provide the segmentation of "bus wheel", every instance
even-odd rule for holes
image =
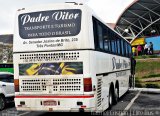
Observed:
[[[132,77],[130,75],[129,80],[129,88],[133,87],[132,86]]]
[[[119,98],[119,88],[117,87],[115,88],[114,99],[114,104],[116,104],[118,102]]]
[[[109,91],[109,95],[108,100],[109,108],[110,110],[113,104],[113,93],[111,89]]]
[[[6,104],[5,99],[4,97],[0,95],[0,111],[4,109]]]

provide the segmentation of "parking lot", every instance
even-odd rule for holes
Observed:
[[[87,115],[96,115],[113,116],[149,116],[159,116],[160,114],[160,94],[158,93],[150,93],[138,90],[129,90],[125,95],[121,97],[118,103],[111,108],[111,110],[107,110],[102,113],[87,113]],[[4,110],[0,112],[0,115],[3,116],[44,116],[53,115],[56,113],[50,112],[25,112],[19,111],[21,112],[15,110],[14,104],[9,104],[9,106]],[[66,112],[64,113],[58,113],[61,114],[73,115],[72,114],[74,115],[78,113],[69,113],[67,114]]]

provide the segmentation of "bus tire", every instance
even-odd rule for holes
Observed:
[[[116,85],[114,93],[114,102],[112,103],[116,104],[117,104],[117,103],[119,99],[119,86],[117,82]]]
[[[113,90],[111,89],[114,89],[111,85],[109,91],[108,102],[109,108],[107,109],[111,109],[111,108],[113,104]]]
[[[2,95],[0,95],[0,111],[4,109],[6,105],[5,97]]]
[[[132,76],[129,76],[129,88],[133,87],[132,86]]]

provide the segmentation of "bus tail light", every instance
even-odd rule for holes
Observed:
[[[15,92],[19,92],[19,79],[14,79],[14,82]]]
[[[91,92],[92,90],[92,79],[90,78],[84,78],[83,83],[84,81],[84,92]]]
[[[82,105],[81,108],[86,108],[86,106],[84,105]]]

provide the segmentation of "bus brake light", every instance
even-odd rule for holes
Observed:
[[[14,79],[14,82],[15,92],[19,92],[19,79]]]
[[[92,90],[92,79],[90,78],[84,78],[83,82],[84,80],[84,92],[91,92]]]

